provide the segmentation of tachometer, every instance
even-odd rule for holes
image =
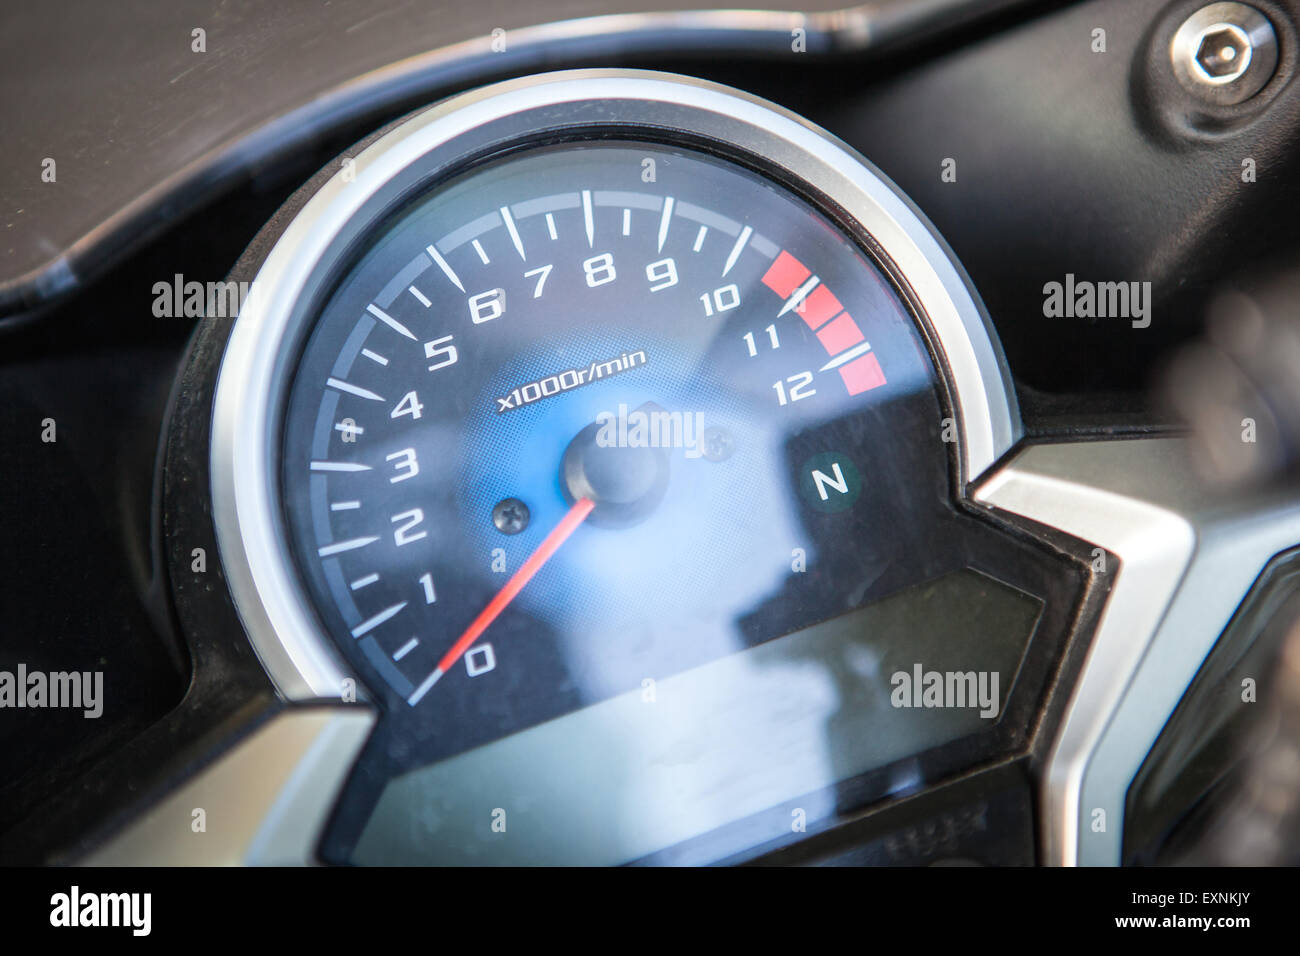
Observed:
[[[229,343],[217,389],[213,445],[217,521],[237,603],[273,677],[299,695],[344,696],[357,680],[384,712],[365,765],[341,810],[326,855],[363,861],[617,862],[641,858],[906,756],[980,731],[1003,707],[1040,604],[981,572],[978,546],[935,547],[970,538],[969,520],[950,505],[953,485],[977,474],[1011,443],[1016,425],[995,353],[957,267],[893,188],[832,140],[773,107],[711,85],[653,74],[595,72],[530,78],[466,95],[396,125],[309,189],[264,262]],[[914,715],[890,703],[890,674],[914,666],[968,668],[999,672],[982,710]],[[955,637],[958,624],[1002,633],[997,654]]]
[[[461,733],[433,735],[459,750],[785,633],[804,616],[850,609],[862,601],[863,547],[915,497],[894,475],[926,476],[936,492],[948,482],[934,374],[907,308],[876,265],[810,205],[733,162],[685,147],[611,140],[540,147],[476,167],[413,206],[360,258],[325,304],[291,386],[280,473],[296,550],[333,627],[410,707],[424,708],[428,729],[463,722]],[[908,574],[908,555],[874,556],[880,573]]]

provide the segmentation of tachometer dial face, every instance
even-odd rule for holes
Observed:
[[[435,188],[388,223],[343,276],[321,312],[293,382],[284,426],[283,491],[298,557],[328,631],[410,725],[402,745],[413,764],[438,759],[653,683],[859,607],[925,571],[933,558],[912,545],[943,519],[947,470],[936,376],[909,309],[879,266],[810,202],[732,160],[686,148],[632,141],[594,141],[535,147],[487,163]]]
[[[356,684],[377,720],[321,839],[322,859],[366,863],[616,863],[636,860],[715,861],[790,837],[792,820],[828,820],[847,798],[854,806],[1001,753],[1020,731],[1000,716],[1026,696],[1012,690],[1039,620],[1041,580],[1020,547],[955,504],[954,493],[1014,442],[1017,420],[977,304],[948,252],[895,189],[832,138],[770,104],[690,78],[625,71],[583,71],[517,79],[443,102],[381,134],[294,197],[244,262],[253,286],[219,360],[211,434],[213,514],[233,598],[259,657],[286,698],[350,698]],[[893,692],[929,671],[984,675],[979,706],[912,709]]]

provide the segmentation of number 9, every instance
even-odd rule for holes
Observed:
[[[651,283],[650,292],[658,291],[677,284],[678,278],[674,260],[670,257],[646,265],[646,277]]]

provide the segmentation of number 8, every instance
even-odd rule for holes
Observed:
[[[606,253],[584,261],[583,268],[586,274],[586,281],[588,286],[593,288],[613,281],[616,277],[612,254]]]

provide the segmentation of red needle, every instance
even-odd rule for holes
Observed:
[[[436,671],[441,676],[467,651],[588,516],[595,506],[593,501],[585,497],[576,501],[564,517],[495,596],[439,661]]]

